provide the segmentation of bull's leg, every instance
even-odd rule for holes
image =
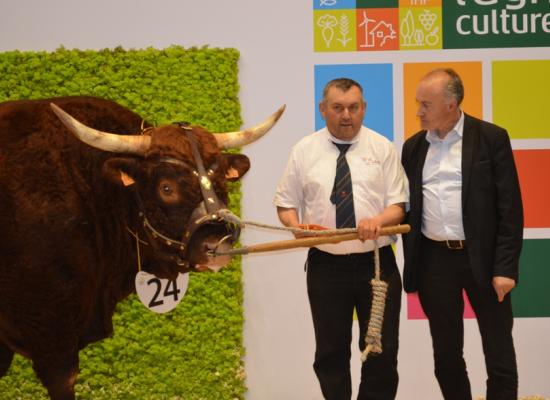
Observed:
[[[38,377],[46,388],[52,400],[75,400],[74,386],[78,373],[78,357],[77,355],[69,362],[60,363],[52,360],[37,359],[33,360],[33,368]]]
[[[0,377],[3,377],[7,372],[10,366],[13,359],[14,353],[11,349],[7,347],[4,343],[0,341]]]

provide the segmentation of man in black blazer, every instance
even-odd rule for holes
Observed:
[[[523,215],[520,189],[510,141],[506,130],[463,113],[460,107],[464,94],[461,78],[451,69],[437,69],[427,74],[418,84],[416,97],[422,130],[406,141],[402,151],[402,161],[410,184],[410,209],[406,218],[412,229],[404,238],[404,288],[407,293],[417,292],[429,321],[434,350],[435,374],[445,399],[472,399],[470,385],[463,356],[463,288],[467,294],[476,316],[480,330],[488,377],[486,400],[517,400],[517,368],[512,333],[513,319],[510,292],[518,280],[518,266],[523,234]]]

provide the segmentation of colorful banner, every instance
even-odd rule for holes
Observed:
[[[314,51],[318,52],[448,49],[514,47],[537,47],[550,45],[550,8],[547,0],[445,0],[353,0],[313,0]]]
[[[461,107],[466,113],[483,119],[483,101],[485,97],[492,100],[492,121],[507,129],[512,139],[537,139],[550,138],[550,122],[545,99],[550,91],[549,60],[523,60],[519,61],[490,61],[492,76],[489,94],[483,84],[483,61],[402,63],[401,82],[394,82],[394,64],[350,64],[314,65],[315,93],[315,130],[325,126],[317,107],[321,100],[323,87],[329,80],[340,77],[346,77],[356,80],[362,85],[367,105],[365,124],[378,131],[391,140],[402,135],[406,139],[421,129],[416,114],[416,84],[428,72],[436,68],[454,68],[462,78],[465,88],[465,96]],[[514,150],[522,194],[526,228],[550,228],[550,215],[547,211],[547,200],[550,195],[550,188],[540,182],[550,182],[550,150],[544,149]],[[514,317],[550,317],[550,301],[534,301],[532,294],[539,293],[538,285],[543,281],[548,281],[550,276],[542,262],[544,252],[550,247],[550,239],[531,240],[525,239],[520,264],[520,284],[514,291],[513,298]],[[403,87],[403,92],[397,96],[403,98],[403,110],[404,132],[394,133],[393,91],[394,87]],[[407,319],[425,319],[418,297],[410,294],[407,298]],[[464,318],[475,317],[466,295],[464,295],[465,307]],[[520,75],[522,79],[509,79]]]

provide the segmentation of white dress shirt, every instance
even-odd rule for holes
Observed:
[[[300,213],[302,223],[322,225],[330,229],[335,229],[335,205],[330,202],[336,171],[336,162],[340,151],[332,142],[345,143],[335,138],[324,128],[303,138],[292,149],[287,166],[278,185],[274,201],[275,206],[295,209]],[[351,141],[352,145],[346,153],[346,158],[351,172],[356,225],[362,218],[371,218],[377,215],[390,205],[409,202],[408,182],[394,146],[387,138],[368,128],[363,126],[357,136]],[[357,240],[332,244],[318,245],[319,249],[334,254],[360,253],[373,250],[374,246],[372,241],[361,242]],[[377,239],[380,247],[397,241],[395,236],[384,236]]]
[[[426,136],[426,140],[430,143],[423,170],[422,183],[423,195],[422,231],[423,235],[433,240],[441,241],[446,240],[464,240],[465,236],[462,221],[462,152],[464,117],[464,112],[461,116],[454,128],[442,140],[434,131],[429,131]]]

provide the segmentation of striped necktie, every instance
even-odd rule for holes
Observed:
[[[332,203],[336,205],[336,228],[353,228],[356,226],[355,221],[354,207],[351,176],[350,170],[346,158],[346,152],[352,144],[341,144],[332,142],[337,146],[340,152],[337,161],[336,168],[336,172],[334,184],[330,199]]]

